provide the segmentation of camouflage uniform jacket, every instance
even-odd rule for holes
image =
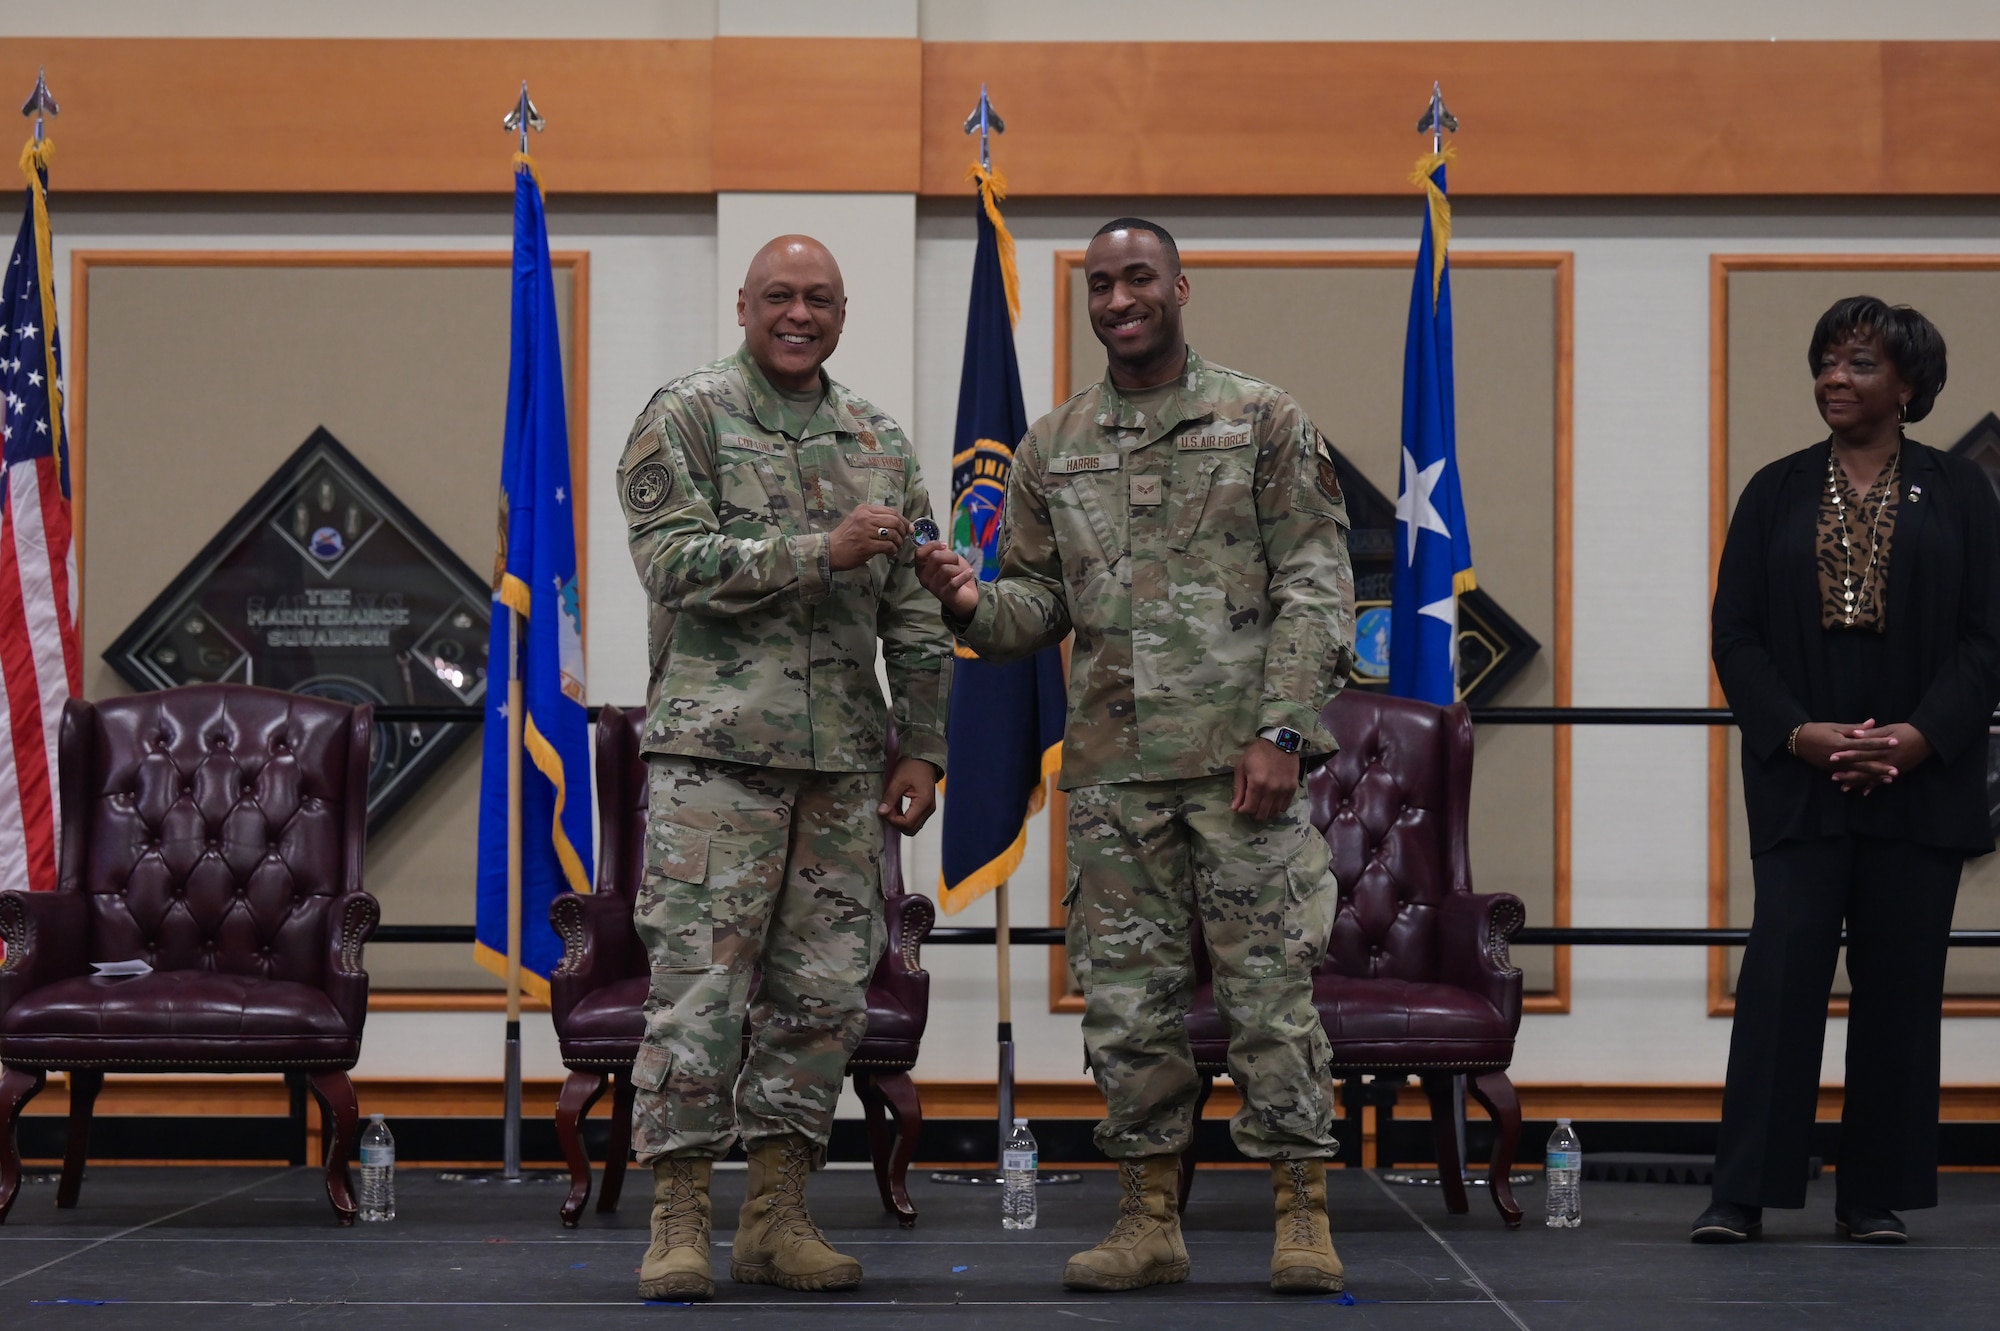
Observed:
[[[1058,642],[1074,630],[1061,786],[1195,778],[1233,771],[1247,745],[1267,726],[1291,727],[1305,736],[1304,755],[1331,753],[1336,745],[1317,715],[1346,682],[1353,663],[1354,602],[1345,506],[1326,442],[1293,398],[1268,384],[1202,361],[1191,350],[1180,386],[1149,421],[1104,379],[1033,424],[1014,455],[1002,528],[999,578],[983,585],[971,621],[953,626],[983,658],[1002,662]]]
[[[932,600],[915,578],[912,547],[839,573],[829,563],[830,534],[849,510],[864,501],[895,508],[913,521],[932,512],[912,447],[894,421],[823,374],[827,395],[797,441],[782,432],[780,400],[743,348],[735,355],[685,376],[657,392],[637,421],[616,473],[631,551],[649,602],[650,683],[643,751],[777,767],[839,772],[881,770],[887,717],[876,672],[876,639],[882,643],[902,755],[945,764],[944,729],[953,652]]]

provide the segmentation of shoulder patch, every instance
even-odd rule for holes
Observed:
[[[1343,493],[1340,486],[1334,451],[1325,436],[1315,431],[1317,441],[1315,451],[1315,484],[1326,498],[1338,502],[1343,500]]]
[[[636,514],[648,515],[662,507],[671,495],[673,488],[673,472],[662,460],[645,461],[629,471],[625,480],[624,494],[627,506]]]

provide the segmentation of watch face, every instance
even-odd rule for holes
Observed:
[[[1275,742],[1277,747],[1283,752],[1290,754],[1298,751],[1302,743],[1302,735],[1298,732],[1289,728],[1283,728],[1279,732]]]

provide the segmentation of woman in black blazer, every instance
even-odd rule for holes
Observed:
[[[1903,437],[1902,424],[1924,418],[1945,382],[1945,345],[1936,328],[1917,311],[1860,296],[1837,302],[1818,322],[1809,349],[1816,399],[1831,438],[1763,467],[1738,499],[1720,564],[1712,618],[1713,664],[1742,733],[1742,781],[1754,867],[1755,915],[1739,981],[1712,1201],[1691,1235],[1696,1242],[1739,1242],[1760,1232],[1762,1207],[1803,1207],[1827,1006],[1843,922],[1849,930],[1850,1005],[1844,1106],[1836,1169],[1836,1232],[1862,1242],[1904,1243],[1907,1233],[1895,1210],[1935,1206],[1941,1003],[1948,936],[1963,860],[1995,849],[1985,796],[1990,717],[2000,697],[2000,502],[1978,466]]]

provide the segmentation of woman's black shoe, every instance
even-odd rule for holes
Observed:
[[[1694,1223],[1690,1237],[1692,1242],[1700,1244],[1731,1244],[1743,1242],[1761,1235],[1761,1208],[1717,1201],[1704,1211]]]
[[[1903,1221],[1891,1211],[1859,1206],[1836,1207],[1836,1231],[1838,1235],[1862,1243],[1889,1245],[1902,1245],[1908,1241],[1907,1229]]]

